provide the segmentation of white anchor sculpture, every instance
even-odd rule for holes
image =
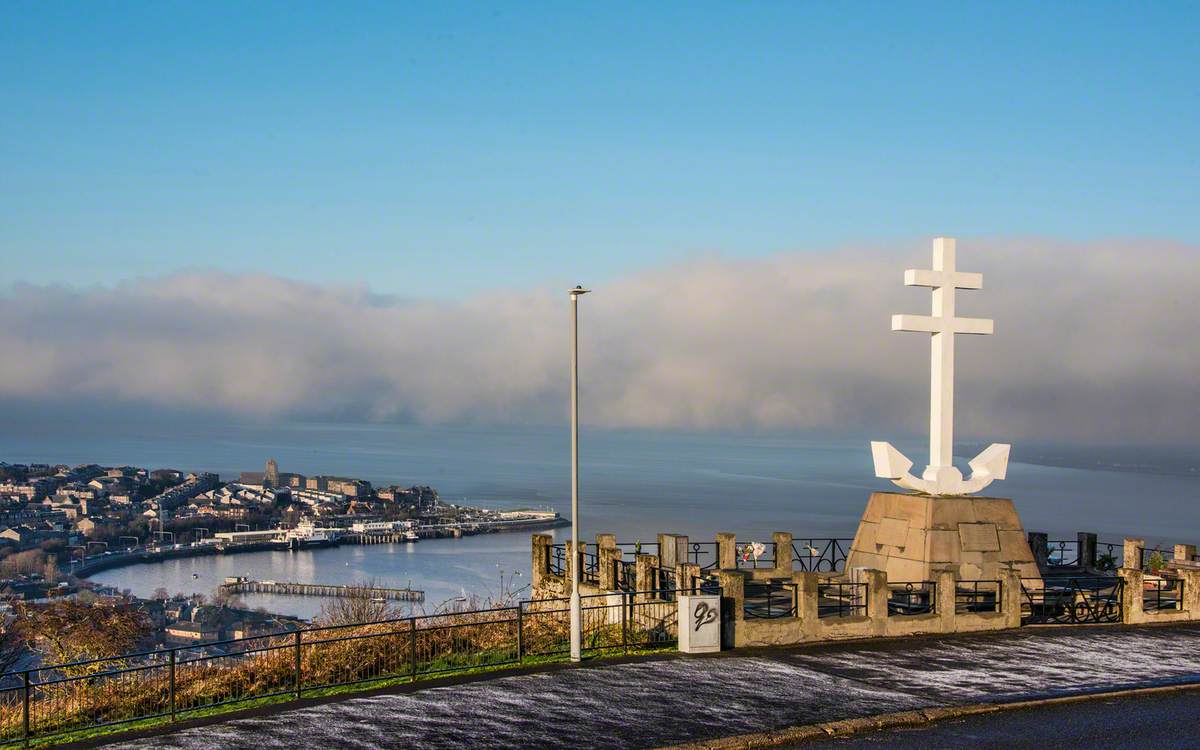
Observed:
[[[910,331],[931,333],[930,463],[919,478],[910,473],[913,463],[889,443],[877,440],[871,443],[876,476],[889,479],[900,487],[932,495],[962,495],[980,491],[993,481],[1005,479],[1010,449],[1010,444],[992,444],[968,463],[973,473],[965,479],[952,462],[954,401],[954,334],[993,334],[993,321],[989,319],[955,317],[955,289],[981,289],[982,274],[957,271],[955,260],[955,240],[951,238],[935,238],[933,245],[933,270],[906,270],[904,285],[932,287],[932,314],[928,316],[899,314],[892,316],[892,331]]]

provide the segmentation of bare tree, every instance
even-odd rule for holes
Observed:
[[[23,607],[17,619],[21,633],[27,641],[53,663],[69,664],[74,662],[115,657],[132,651],[150,631],[148,619],[129,602],[88,604],[75,600],[61,600],[44,607]],[[100,670],[102,666],[95,663],[62,668],[62,672],[70,676],[86,675]]]
[[[330,626],[383,621],[400,617],[401,613],[391,602],[381,597],[375,596],[372,590],[379,587],[373,578],[353,586],[345,595],[334,598],[322,605],[321,611],[316,620],[320,625]]]
[[[15,619],[7,616],[0,624],[0,673],[6,673],[15,666],[28,649],[24,636]]]

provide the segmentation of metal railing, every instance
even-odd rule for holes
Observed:
[[[566,545],[562,544],[546,545],[546,569],[548,574],[565,577],[567,556],[566,551]]]
[[[311,628],[11,672],[0,677],[0,745],[26,744],[71,733],[155,719],[170,721],[188,718],[198,711],[268,699],[295,700],[319,690],[415,680],[458,671],[519,664],[529,657],[568,654],[570,609],[568,598],[521,601],[517,606],[394,619],[379,622]],[[591,653],[668,646],[678,639],[677,604],[662,599],[660,591],[582,596],[583,648]]]
[[[1080,546],[1078,540],[1047,540],[1047,566],[1052,567],[1076,567],[1080,565]]]
[[[679,588],[677,577],[676,570],[669,568],[658,567],[653,569],[654,579],[654,589],[662,593],[665,600],[674,601],[675,595]]]
[[[822,618],[831,617],[843,617],[867,614],[867,601],[868,587],[867,583],[823,582],[818,585],[818,617]]]
[[[827,573],[841,572],[844,568],[850,546],[853,540],[844,538],[811,538],[807,539],[794,539],[792,543],[793,561],[793,568],[804,572]]]
[[[1145,579],[1143,587],[1143,610],[1147,613],[1156,613],[1178,611],[1183,609],[1184,581],[1178,578],[1159,578],[1155,579]]]
[[[1001,580],[961,580],[956,583],[955,598],[955,613],[997,613],[1002,611],[1002,597],[1003,585]]]
[[[1157,574],[1157,572],[1166,568],[1168,563],[1173,559],[1173,550],[1165,551],[1158,546],[1152,548],[1144,547],[1139,548],[1139,559],[1141,567],[1144,571]]]
[[[687,561],[699,565],[701,570],[705,571],[715,569],[719,567],[719,545],[715,542],[690,542],[687,554]]]
[[[580,558],[580,582],[599,586],[600,559],[598,554],[587,552],[585,547],[581,545]]]
[[[628,561],[620,559],[613,559],[612,563],[614,567],[613,572],[613,580],[616,589],[622,591],[633,591],[637,588],[636,575],[636,563],[633,561]]]
[[[1122,599],[1124,580],[1118,577],[1091,577],[1087,578],[1073,578],[1061,583],[1043,583],[1041,579],[1029,579],[1030,586],[1023,580],[1021,587],[1022,597],[1022,624],[1072,624],[1121,622],[1123,616]]]
[[[1123,543],[1118,543],[1098,542],[1096,546],[1096,568],[1103,572],[1113,572],[1123,566],[1124,548]]]
[[[922,581],[918,582],[905,582],[889,583],[888,616],[906,616],[928,614],[936,611],[936,590],[937,586],[935,581]]]
[[[795,617],[797,613],[797,584],[784,581],[756,581],[746,580],[744,586],[744,617],[748,619],[762,619],[788,617]]]
[[[581,621],[584,650],[600,652],[638,648],[669,646],[677,640],[677,604],[663,599],[663,591],[641,591],[616,594],[604,594],[581,596]],[[570,653],[570,610],[568,597],[521,602],[520,611],[524,634],[522,656],[547,656]]]
[[[616,542],[615,546],[621,549],[624,554],[659,554],[658,542],[649,542],[645,543],[639,542]]]

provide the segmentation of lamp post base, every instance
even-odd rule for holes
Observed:
[[[573,663],[581,661],[581,599],[577,589],[571,593],[570,600],[570,659]]]

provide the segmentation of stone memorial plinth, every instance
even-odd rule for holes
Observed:
[[[1001,580],[1009,567],[1017,568],[1022,578],[1040,578],[1040,573],[1012,500],[1002,498],[928,495],[887,492],[876,492],[871,495],[849,552],[846,569],[867,568],[885,571],[891,582],[915,582],[936,580],[938,571],[953,570],[960,580]]]

